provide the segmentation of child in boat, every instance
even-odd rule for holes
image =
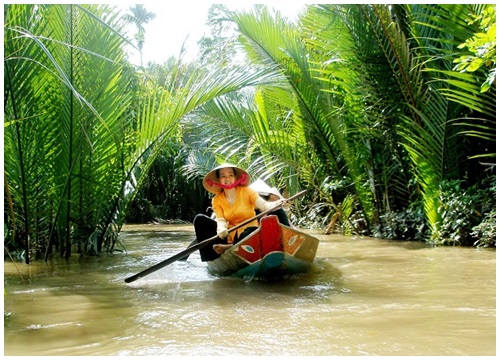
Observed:
[[[285,199],[275,187],[272,188],[268,185],[263,181],[263,180],[259,179],[248,186],[255,190],[264,200],[273,202],[274,201],[281,200]],[[289,220],[285,210],[282,208],[270,213],[270,215],[276,215],[280,223],[287,226],[291,226]],[[257,215],[259,212],[259,210],[256,210]]]
[[[194,225],[197,241],[200,242],[216,235],[221,239],[213,245],[200,249],[201,261],[209,261],[214,260],[227,249],[253,231],[258,227],[258,221],[255,220],[239,228],[235,232],[229,233],[228,230],[255,216],[255,209],[266,211],[284,203],[282,199],[272,202],[268,202],[261,198],[257,192],[249,187],[250,177],[246,171],[232,164],[223,164],[208,172],[203,181],[204,189],[216,195],[212,200],[212,208],[216,215],[215,220],[203,214],[198,214],[194,220]]]

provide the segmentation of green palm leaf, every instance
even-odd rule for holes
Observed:
[[[238,26],[239,31],[242,35],[240,39],[249,57],[277,69],[286,76],[287,86],[292,92],[295,104],[286,111],[294,110],[295,121],[300,120],[303,139],[307,139],[308,147],[312,145],[319,156],[325,158],[327,162],[320,165],[324,171],[336,173],[338,177],[343,175],[344,171],[351,178],[360,203],[366,214],[370,214],[371,210],[370,194],[363,189],[363,175],[349,145],[346,140],[347,128],[336,108],[342,101],[337,92],[331,95],[330,89],[338,87],[345,84],[341,79],[331,75],[341,71],[342,67],[335,67],[335,62],[331,58],[312,53],[304,46],[304,42],[297,29],[280,18],[279,14],[272,15],[264,9],[255,8],[252,13],[235,13],[232,18]],[[326,63],[331,65],[328,78],[322,68]],[[301,163],[306,171],[312,163],[307,164]],[[279,90],[280,94],[275,97],[283,96],[283,92]],[[271,94],[270,89],[265,95]],[[282,138],[286,141],[294,141]]]

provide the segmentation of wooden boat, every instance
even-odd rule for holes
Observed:
[[[307,272],[310,268],[314,260],[319,242],[317,238],[305,233],[279,223],[276,215],[269,215],[261,219],[260,227],[236,244],[227,250],[217,259],[207,262],[208,270],[212,275],[238,277],[247,279],[260,278],[282,278],[288,275]]]

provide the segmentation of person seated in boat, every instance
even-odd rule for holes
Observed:
[[[264,200],[272,202],[285,199],[275,187],[272,188],[262,180],[259,179],[248,186],[255,190]],[[278,220],[282,225],[290,226],[290,224],[286,211],[282,208],[279,209],[269,214],[278,216]],[[257,208],[255,213],[259,214],[260,212]]]
[[[203,185],[206,190],[215,195],[212,200],[212,208],[215,213],[215,220],[204,214],[198,214],[193,221],[197,241],[200,242],[216,235],[221,239],[212,246],[207,246],[200,249],[201,261],[209,261],[214,260],[227,249],[252,232],[259,226],[257,219],[239,228],[230,234],[228,230],[255,216],[255,208],[263,212],[283,203],[282,199],[272,202],[268,202],[261,198],[257,192],[249,187],[250,177],[246,171],[232,164],[223,164],[208,172],[203,181]]]

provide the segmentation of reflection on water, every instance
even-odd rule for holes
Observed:
[[[73,258],[29,265],[5,263],[4,334],[4,355],[324,355],[495,355],[496,323],[495,251],[463,248],[431,248],[419,243],[352,238],[334,235],[317,235],[321,240],[314,266],[310,273],[293,276],[285,281],[271,282],[216,278],[208,274],[197,253],[191,255],[187,261],[178,261],[128,285],[123,279],[155,264],[184,249],[193,239],[192,226],[182,226],[160,226],[121,233],[128,253],[96,258]]]

